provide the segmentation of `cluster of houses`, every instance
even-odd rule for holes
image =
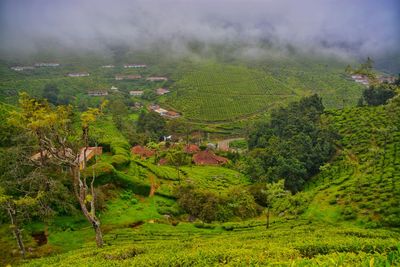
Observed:
[[[157,81],[168,81],[168,78],[167,77],[163,77],[159,76],[161,77],[150,77],[146,78],[146,81],[156,82]]]
[[[158,105],[157,104],[153,104],[148,107],[149,112],[150,111],[152,111],[157,113],[161,116],[168,118],[174,119],[175,118],[179,118],[181,115],[177,112],[169,110],[162,108]]]
[[[115,78],[115,80],[135,80],[140,79],[143,77],[140,75],[116,75]]]
[[[159,89],[155,89],[155,93],[159,96],[166,94],[170,92],[170,90],[166,88],[157,88]],[[143,90],[132,90],[128,93],[132,96],[142,96],[144,92]]]
[[[355,82],[360,83],[367,86],[369,85],[369,79],[366,75],[354,74],[356,75],[352,75],[351,77]]]
[[[109,91],[100,89],[101,90],[89,90],[88,93],[89,96],[107,96]],[[131,90],[130,92],[129,90],[129,95],[136,97],[139,97],[143,95],[145,91],[141,90]],[[159,89],[155,89],[155,93],[160,96],[166,94],[170,92],[170,90],[166,88],[157,88]],[[113,91],[118,91],[118,88],[114,86],[113,86],[109,89]]]
[[[11,67],[12,70],[17,71],[32,70],[35,68],[32,66],[14,66],[16,67]]]
[[[61,65],[59,63],[51,62],[38,62],[40,63],[36,63],[32,66],[15,66],[11,67],[12,70],[20,72],[20,71],[31,70],[36,69],[34,68],[47,67],[57,67]]]
[[[183,149],[184,152],[192,156],[192,160],[194,164],[199,165],[222,165],[228,162],[227,158],[216,155],[212,150],[208,149],[202,151],[197,145],[193,144],[187,144]],[[131,153],[140,157],[144,159],[151,157],[155,154],[155,151],[143,146],[138,145],[131,148]],[[162,165],[168,164],[168,160],[165,158],[161,158],[157,164]]]
[[[373,82],[367,75],[357,74],[353,74],[355,75],[351,75],[351,77],[355,82],[368,86]],[[382,76],[378,76],[377,81],[378,83],[394,83],[396,80],[396,78],[392,76],[388,76],[380,75]],[[375,81],[376,83],[376,80],[374,80]]]
[[[122,67],[127,68],[145,68],[148,66],[144,64],[126,64]]]
[[[59,63],[51,62],[41,62],[39,63],[35,63],[34,66],[37,67],[57,67],[61,65]]]
[[[86,77],[90,76],[90,74],[86,72],[79,72],[75,73],[68,73],[67,76],[70,77]]]
[[[397,82],[396,81],[396,77],[392,76],[382,76],[384,75],[378,77],[379,84],[380,83],[389,83],[389,84]]]

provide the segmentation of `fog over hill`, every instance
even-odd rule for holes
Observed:
[[[294,49],[298,51],[339,55],[343,57],[352,56],[379,55],[396,50],[399,46],[400,4],[399,0],[322,0],[282,0],[278,1],[272,0],[163,0],[71,0],[67,1],[51,0],[2,0],[0,4],[0,48],[3,55],[32,53],[47,47],[69,49],[102,51],[116,45],[130,46],[136,49],[149,48],[157,45],[178,53],[189,53],[190,44],[196,43],[201,44],[200,49],[207,50],[210,46],[222,44],[240,44],[240,54],[251,56],[256,55],[266,47],[277,48],[284,53]]]

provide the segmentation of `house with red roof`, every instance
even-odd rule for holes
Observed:
[[[228,159],[223,157],[218,156],[211,151],[207,150],[203,151],[201,151],[193,155],[193,162],[197,165],[222,165],[228,162]]]
[[[154,151],[145,147],[138,145],[131,148],[131,153],[135,155],[137,155],[143,158],[147,158],[152,156],[154,155]]]
[[[189,144],[184,147],[184,152],[189,154],[193,154],[199,152],[200,152],[200,150],[199,146],[198,146],[194,144]]]

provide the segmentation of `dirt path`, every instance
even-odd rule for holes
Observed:
[[[217,142],[218,146],[218,149],[222,151],[229,151],[230,148],[229,145],[230,142],[240,140],[244,140],[244,138],[229,138],[231,139],[227,139],[221,140]]]

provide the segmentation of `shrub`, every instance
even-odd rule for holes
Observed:
[[[232,208],[233,214],[238,217],[243,219],[253,217],[259,215],[262,211],[261,207],[258,206],[255,201],[254,197],[246,190],[242,188],[233,188],[228,194],[229,196],[227,200],[228,204],[228,206]]]
[[[127,175],[121,172],[116,171],[115,179],[115,183],[119,186],[123,188],[131,190],[134,194],[136,194],[144,196],[148,196],[150,192],[151,186],[140,180]]]
[[[104,162],[99,162],[83,170],[82,170],[81,174],[82,176],[91,177],[93,176],[93,171],[96,176],[96,183],[100,183],[104,184],[114,180],[115,176],[115,169],[111,164]]]
[[[129,158],[125,156],[120,154],[115,154],[117,155],[113,155],[111,159],[111,163],[114,167],[118,169],[128,166],[130,162],[130,160]]]

